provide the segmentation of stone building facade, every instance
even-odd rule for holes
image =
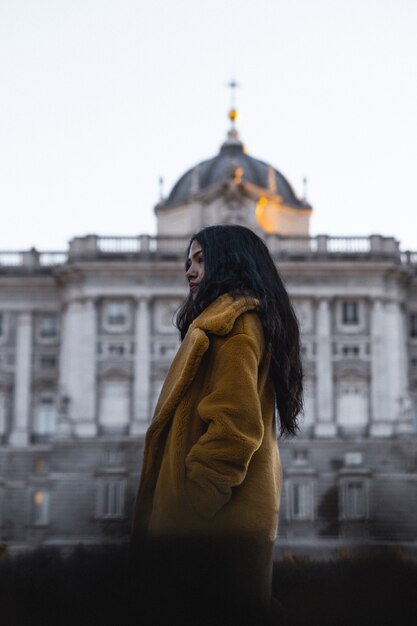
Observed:
[[[104,237],[89,235],[72,239],[66,252],[0,252],[0,539],[16,549],[42,544],[70,546],[82,541],[89,543],[122,541],[128,538],[133,500],[139,478],[144,435],[169,365],[180,341],[172,319],[185,294],[184,257],[189,235],[205,225],[216,223],[247,224],[264,238],[285,281],[300,319],[305,373],[305,408],[299,437],[279,442],[283,461],[284,479],[277,550],[323,553],[348,546],[391,544],[413,548],[417,545],[417,253],[402,252],[395,238],[378,236],[339,238],[309,235],[308,224],[312,208],[305,199],[298,199],[285,177],[268,164],[248,156],[233,124],[219,155],[190,169],[156,207],[158,236]]]

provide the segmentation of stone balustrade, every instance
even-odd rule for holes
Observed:
[[[189,241],[188,237],[177,237],[142,235],[133,236],[100,236],[91,234],[73,239],[69,242],[68,252],[56,251],[48,251],[40,252],[33,248],[27,251],[0,251],[0,267],[29,267],[62,265],[68,262],[107,259],[118,256],[137,258],[175,258],[182,259]],[[312,237],[284,237],[273,235],[265,235],[264,239],[274,258],[308,258],[320,260],[326,257],[333,259],[339,257],[366,258],[370,260],[386,259],[406,265],[417,265],[417,252],[400,251],[399,242],[392,237],[384,237],[380,235],[371,235],[367,237],[334,237],[326,235],[319,235]]]

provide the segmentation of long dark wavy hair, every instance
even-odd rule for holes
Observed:
[[[266,348],[271,356],[271,368],[270,373],[275,389],[276,405],[279,417],[281,435],[295,435],[298,429],[297,417],[303,409],[302,385],[303,373],[300,352],[300,335],[298,321],[283,282],[264,242],[250,229],[237,225],[218,225],[205,228],[191,237],[186,254],[186,269],[190,245],[195,239],[202,247],[204,266],[204,274],[194,300],[190,294],[177,313],[176,324],[183,340],[192,321],[210,304],[222,294],[229,293],[232,297],[245,296],[254,296],[261,302],[259,313],[264,332]]]

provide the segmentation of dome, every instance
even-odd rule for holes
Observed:
[[[168,197],[160,201],[158,208],[171,207],[185,204],[194,196],[212,187],[233,179],[237,182],[248,182],[271,193],[281,196],[283,204],[290,207],[303,209],[310,208],[309,204],[297,198],[290,184],[280,172],[268,164],[247,154],[236,130],[233,128],[229,131],[227,139],[222,145],[218,155],[202,162],[187,171],[174,186]]]

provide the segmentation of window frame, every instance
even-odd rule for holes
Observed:
[[[287,516],[290,521],[299,521],[303,522],[310,521],[314,521],[315,517],[315,488],[314,481],[308,478],[299,477],[301,478],[293,478],[287,481]],[[302,502],[302,506],[298,505],[300,509],[305,508],[305,513],[301,512],[297,513],[295,510],[295,488],[299,488],[301,487],[305,488],[304,492],[301,492],[302,496],[298,496],[300,502]]]
[[[361,350],[361,346],[358,344],[342,344],[341,349],[341,354],[342,358],[351,359],[358,359],[362,357]]]
[[[8,312],[4,311],[0,311],[0,320],[1,318],[0,327],[0,345],[6,343],[9,333],[9,325],[10,315]]]
[[[369,480],[360,475],[355,475],[353,474],[344,478],[341,484],[341,517],[343,521],[351,522],[366,521],[369,517]],[[361,485],[363,496],[363,511],[355,513],[351,507],[351,502],[349,498],[349,485],[357,484]]]
[[[166,335],[176,335],[178,332],[175,325],[175,319],[177,311],[181,305],[181,301],[174,298],[173,299],[167,298],[158,298],[155,302],[153,312],[154,310],[153,319],[154,330],[157,334]]]
[[[107,348],[108,358],[119,359],[125,359],[127,355],[126,345],[122,342],[118,343],[112,342],[107,343]]]
[[[125,518],[126,490],[126,480],[117,476],[107,476],[99,479],[97,487],[96,514],[96,518],[104,520],[109,520],[113,519],[117,520]],[[110,501],[113,497],[114,510],[112,510],[111,502]],[[111,495],[110,489],[114,492],[112,496]]]
[[[360,313],[359,300],[341,300],[341,322],[343,326],[358,326],[360,321]],[[354,315],[350,309],[351,307],[354,312]]]
[[[131,309],[130,304],[128,299],[124,298],[115,298],[113,299],[109,299],[104,302],[102,313],[102,327],[105,332],[112,334],[127,332],[131,329]],[[116,304],[123,304],[126,308],[126,313],[125,318],[123,323],[119,323],[115,324],[109,321],[109,311],[110,307]]]
[[[410,311],[408,317],[408,337],[412,340],[417,340],[417,311]]]
[[[54,311],[44,311],[37,314],[36,332],[37,340],[43,343],[55,342],[59,339],[60,331],[60,316],[58,312]],[[43,326],[43,322],[46,318],[50,318],[55,319],[55,333],[50,333],[44,334],[42,331]]]
[[[110,436],[119,436],[128,433],[133,418],[134,396],[133,382],[130,377],[123,375],[114,376],[110,375],[102,377],[98,385],[98,422],[101,433]],[[110,421],[107,402],[113,397],[123,401],[122,407],[127,410],[122,414],[120,404],[116,413],[119,417],[119,421],[115,421],[113,417]],[[114,395],[110,393],[112,384],[118,391],[126,392]],[[124,421],[120,420],[120,415],[124,416]],[[114,406],[110,414],[114,415]]]
[[[348,296],[344,297],[341,297],[336,300],[335,307],[335,330],[342,335],[356,334],[366,332],[367,316],[367,310],[366,299],[359,297]],[[351,305],[356,303],[357,309],[357,321],[347,322],[344,321],[344,309],[346,305]]]
[[[37,527],[47,527],[50,523],[51,515],[50,517],[51,501],[51,490],[47,486],[42,485],[31,488],[30,496],[30,513],[31,525]],[[43,494],[42,508],[38,508],[35,498],[37,494]],[[41,515],[37,514],[41,511]]]
[[[58,366],[58,359],[57,355],[41,354],[38,359],[38,367],[43,371],[51,372],[56,370]],[[48,366],[43,363],[44,360],[49,360],[54,360],[54,364]]]
[[[56,431],[58,414],[56,398],[51,394],[46,394],[40,396],[36,399],[34,409],[32,433],[35,439],[42,440],[48,440],[53,437]],[[39,427],[42,421],[46,419],[51,419],[51,414],[45,418],[41,416],[40,410],[43,405],[46,406],[47,404],[52,407],[53,411],[52,418],[53,416],[52,429],[47,429],[43,428],[42,431]]]

